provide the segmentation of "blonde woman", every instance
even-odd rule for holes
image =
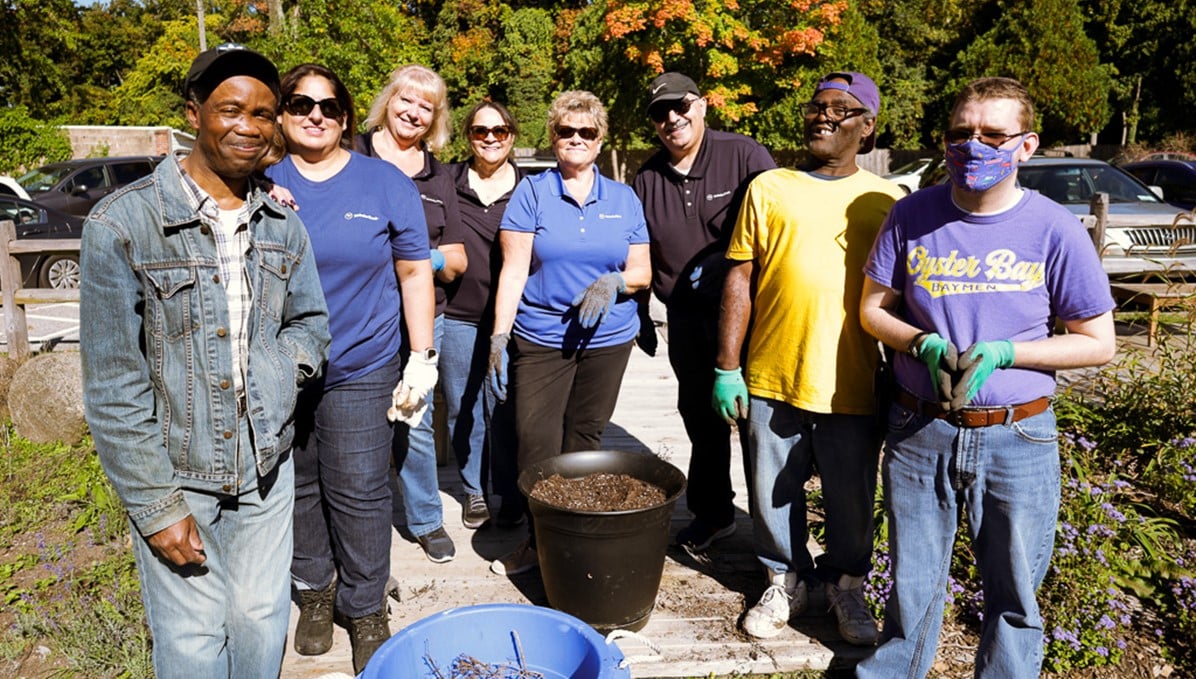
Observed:
[[[433,154],[443,148],[450,138],[450,117],[445,83],[433,70],[419,65],[406,65],[395,70],[372,104],[366,120],[366,132],[356,137],[355,146],[359,152],[388,161],[413,180],[419,190],[427,226],[431,261],[436,284],[435,299],[434,343],[437,353],[441,349],[446,298],[445,287],[463,273],[467,263],[460,215],[455,187],[451,176]],[[407,528],[431,561],[440,563],[455,557],[455,546],[443,526],[443,506],[439,495],[433,427],[434,407],[429,407],[417,425],[410,427],[401,423],[396,428],[393,452]]]

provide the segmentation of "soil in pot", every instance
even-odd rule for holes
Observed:
[[[531,496],[540,502],[568,510],[594,512],[612,512],[644,509],[662,504],[668,496],[660,487],[625,474],[593,473],[577,478],[567,479],[557,473],[536,482],[531,491]]]

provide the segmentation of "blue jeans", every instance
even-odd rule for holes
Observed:
[[[894,587],[887,603],[882,645],[856,669],[859,677],[885,678],[925,677],[935,656],[953,545],[961,503],[967,513],[970,537],[982,582],[985,605],[975,668],[975,677],[1038,677],[1042,666],[1043,624],[1034,595],[1046,574],[1053,547],[1060,496],[1060,472],[1055,415],[1052,409],[1015,423],[978,428],[959,428],[943,420],[918,415],[897,404],[890,411],[883,471]]]
[[[486,471],[489,466],[495,492],[505,497],[513,497],[518,494],[515,482],[515,451],[509,405],[496,403],[491,390],[485,388],[490,344],[489,336],[479,332],[479,326],[471,322],[445,317],[442,351],[440,355],[440,383],[445,396],[448,432],[465,493],[469,495],[486,495]]]
[[[286,640],[290,609],[288,570],[291,561],[294,463],[285,455],[267,476],[259,480],[254,473],[246,476],[253,488],[234,496],[183,489],[184,499],[196,523],[207,558],[203,565],[178,568],[158,558],[132,525],[134,551],[146,613],[153,636],[153,659],[156,676],[162,679],[192,679],[196,677],[278,677]],[[240,417],[242,450],[251,451],[247,420]],[[241,466],[252,469],[252,452],[247,452],[250,464]]]
[[[384,366],[361,377],[324,391],[322,380],[305,389],[296,414],[297,432],[295,455],[295,552],[290,571],[298,588],[323,589],[331,583],[335,572],[338,580],[336,607],[341,614],[354,619],[380,610],[390,569],[391,530],[390,525],[391,493],[387,483],[393,429],[386,416],[393,389],[399,378],[399,359],[397,355]]]
[[[434,428],[434,400],[429,393],[429,404],[419,424],[414,428],[402,423],[395,423],[392,449],[397,485],[392,482],[392,514],[397,514],[401,506],[408,530],[415,537],[423,536],[441,527],[443,523],[443,508],[439,490]],[[444,328],[444,315],[437,315],[434,320],[434,346],[440,355]],[[409,350],[405,347],[402,353],[405,358]]]
[[[755,501],[753,527],[757,559],[773,572],[797,572],[803,579],[834,581],[842,574],[861,576],[870,572],[873,541],[873,511],[879,442],[875,416],[812,413],[775,400],[751,396],[749,409],[750,483]],[[826,551],[815,563],[808,549],[807,507],[804,485],[816,468],[820,476],[826,517]]]

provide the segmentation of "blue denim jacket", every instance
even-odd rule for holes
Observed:
[[[81,244],[80,327],[85,413],[102,465],[141,534],[151,535],[185,518],[189,512],[180,488],[233,495],[241,485],[237,455],[238,421],[227,298],[220,282],[215,239],[190,203],[178,161],[169,157],[150,175],[123,188],[93,210],[85,223]],[[297,215],[274,204],[255,186],[248,195],[250,242],[245,264],[254,300],[247,323],[248,352],[245,393],[258,475],[268,474],[292,445],[294,409],[298,385],[315,375],[326,358],[329,335],[326,306],[306,232]]]

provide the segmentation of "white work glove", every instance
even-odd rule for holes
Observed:
[[[433,390],[438,378],[438,357],[434,349],[428,349],[421,352],[415,352],[410,355],[401,380],[392,392],[392,405],[387,412],[387,416],[390,421],[400,421],[414,427],[419,423],[427,409]]]

